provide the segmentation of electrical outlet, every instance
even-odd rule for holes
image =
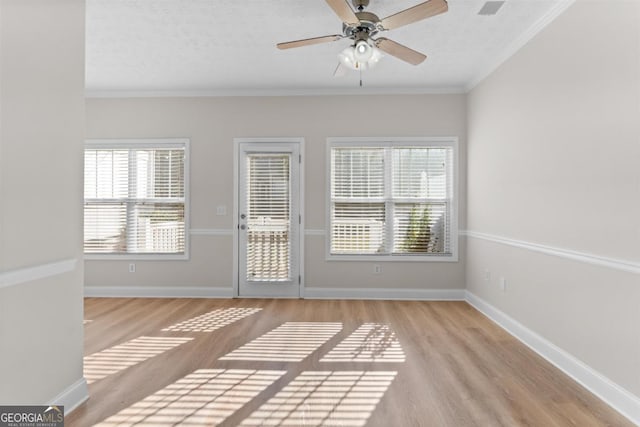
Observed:
[[[375,264],[374,267],[374,274],[380,274],[382,272],[381,265],[377,264]]]
[[[130,263],[129,266],[129,273],[135,273],[136,271],[136,264],[134,263]]]
[[[499,282],[500,288],[502,292],[506,292],[507,288],[507,283],[505,278],[503,277],[501,277]]]
[[[223,216],[227,215],[227,208],[225,205],[221,205],[216,207],[216,215],[221,216]]]

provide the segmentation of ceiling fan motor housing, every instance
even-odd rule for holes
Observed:
[[[343,22],[343,33],[347,38],[351,38],[355,40],[363,39],[365,40],[383,30],[378,16],[370,12],[357,12],[355,13],[359,20],[359,23],[355,25],[350,25]]]

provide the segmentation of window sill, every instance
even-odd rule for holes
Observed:
[[[325,260],[330,262],[335,261],[354,261],[377,262],[425,262],[429,263],[436,262],[458,262],[459,260],[457,254],[437,255],[423,256],[425,255],[400,255],[396,254],[366,255],[345,255],[327,254]]]
[[[190,259],[188,254],[84,254],[84,260],[91,261],[186,261]]]

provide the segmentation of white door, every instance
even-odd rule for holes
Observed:
[[[291,142],[241,142],[238,146],[238,216],[237,220],[238,256],[238,297],[300,297],[300,230],[301,226],[300,205],[300,144]]]

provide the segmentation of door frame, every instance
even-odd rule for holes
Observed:
[[[240,148],[243,143],[258,144],[262,143],[269,144],[285,143],[288,144],[298,144],[300,158],[299,169],[299,192],[298,196],[300,220],[298,238],[298,269],[300,277],[299,290],[299,298],[304,298],[304,292],[305,277],[304,266],[304,251],[305,217],[304,211],[305,165],[305,142],[303,137],[239,137],[233,139],[233,162],[234,166],[233,171],[233,242],[233,298],[239,298],[239,267],[240,261],[239,246],[239,200],[240,182],[239,177],[240,169]]]

